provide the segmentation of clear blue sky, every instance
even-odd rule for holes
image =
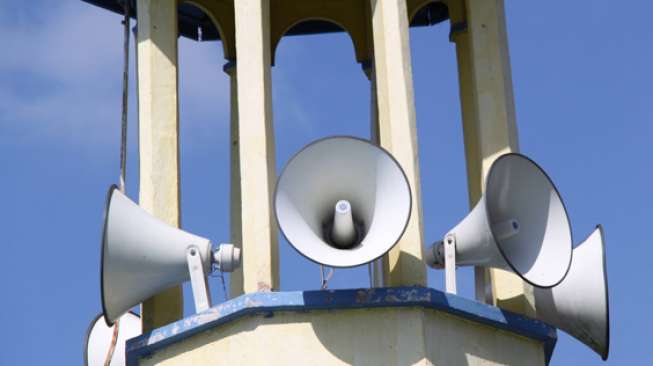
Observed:
[[[77,0],[49,1],[3,1],[0,5],[0,166],[2,254],[0,258],[0,325],[0,365],[81,364],[82,343],[87,324],[101,310],[99,287],[99,250],[105,190],[117,181],[121,83],[121,18]],[[521,151],[536,160],[550,175],[563,195],[571,217],[575,243],[586,237],[598,222],[606,229],[610,287],[612,343],[609,365],[650,364],[650,308],[653,303],[650,233],[653,142],[653,33],[649,24],[653,6],[649,2],[579,1],[533,2],[505,0]],[[341,133],[369,137],[369,85],[354,57],[350,39],[343,35],[285,38],[279,46],[273,74],[273,107],[278,171],[298,149],[317,138]],[[228,240],[229,90],[220,43],[198,43],[182,39],[179,48],[182,225],[186,229],[219,242]],[[454,47],[447,39],[448,23],[432,28],[411,30],[411,38],[426,243],[433,242],[465,215],[468,208]],[[319,269],[281,241],[281,290],[314,289],[319,285]],[[551,365],[602,365],[599,357],[561,331]],[[131,97],[128,194],[137,198],[138,180],[134,90]],[[336,271],[331,288],[365,287],[368,283],[366,268]],[[459,281],[464,296],[472,297],[471,270],[463,269]],[[444,283],[440,272],[429,271],[429,285],[441,289]],[[217,279],[211,280],[214,302],[225,298]]]

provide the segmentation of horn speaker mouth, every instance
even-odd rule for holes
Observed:
[[[336,136],[318,140],[306,146],[290,159],[279,176],[274,195],[274,211],[281,233],[291,246],[308,259],[320,264],[332,267],[353,267],[373,261],[388,252],[398,241],[407,227],[411,212],[412,202],[409,183],[398,162],[385,150],[367,140],[349,136]],[[339,213],[336,204],[347,201],[350,205],[352,217],[336,224],[333,217]],[[351,233],[352,229],[356,231],[353,239]]]
[[[100,252],[101,252],[100,259],[100,278],[101,294],[102,314],[105,322],[107,326],[112,327],[115,321],[109,319],[107,308],[105,301],[105,290],[104,267],[105,252],[106,246],[107,232],[109,213],[110,206],[114,191],[115,191],[119,188],[114,184],[112,184],[109,189],[107,193],[105,204],[104,216],[103,221],[103,228],[101,245]]]
[[[499,251],[509,267],[531,285],[546,288],[558,285],[566,276],[571,265],[573,241],[571,227],[566,207],[556,187],[544,170],[526,156],[516,153],[507,153],[496,159],[487,175],[485,188],[486,202],[485,207],[491,233]],[[515,219],[518,224],[518,232],[508,236],[502,235],[502,223]]]

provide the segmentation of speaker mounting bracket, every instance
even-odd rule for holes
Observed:
[[[207,310],[211,307],[211,301],[205,273],[202,263],[202,260],[199,249],[195,246],[190,246],[186,252],[186,257],[189,271],[190,279],[196,312],[197,313]]]
[[[445,281],[446,292],[450,293],[455,294],[457,293],[456,282],[456,242],[455,235],[450,233],[451,234],[447,234],[443,242],[444,252]]]

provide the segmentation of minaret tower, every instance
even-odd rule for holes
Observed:
[[[519,151],[503,0],[196,0],[185,2],[174,0],[129,0],[136,19],[140,175],[138,205],[172,226],[179,226],[179,135],[177,44],[179,36],[222,41],[226,62],[223,67],[231,82],[231,241],[243,250],[242,265],[230,277],[230,300],[199,314],[182,319],[182,289],[176,286],[145,301],[142,306],[143,335],[126,342],[128,365],[347,365],[547,365],[556,341],[555,329],[533,318],[536,311],[532,288],[515,275],[504,270],[476,268],[476,301],[427,287],[418,153],[409,32],[410,26],[427,26],[449,20],[451,42],[456,44],[470,208],[481,198],[484,178],[495,159],[505,153]],[[356,59],[369,79],[372,92],[371,140],[393,155],[405,173],[412,194],[411,216],[400,241],[376,265],[374,289],[279,291],[278,229],[272,202],[276,179],[271,99],[271,74],[276,46],[284,35],[325,33],[347,31],[354,45]],[[122,14],[122,0],[84,0]]]

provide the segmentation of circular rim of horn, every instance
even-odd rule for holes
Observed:
[[[405,233],[412,214],[412,208],[413,204],[412,200],[413,196],[412,188],[404,170],[396,158],[387,150],[381,146],[376,144],[369,140],[351,135],[333,135],[331,136],[323,137],[313,141],[303,147],[292,156],[286,163],[280,173],[275,183],[275,187],[272,200],[273,210],[276,222],[284,239],[289,243],[291,247],[303,257],[316,264],[326,266],[333,268],[353,268],[364,264],[349,266],[325,265],[314,260],[303,253],[293,245],[286,235],[282,227],[277,214],[276,199],[280,179],[292,161],[304,151],[315,144],[332,139],[349,139],[368,144],[383,151],[397,166],[407,184],[409,197],[408,214],[402,230],[396,241],[390,246],[388,250],[382,253],[382,254],[366,263],[370,263],[379,259],[389,252],[401,239]]]
[[[497,247],[503,258],[507,263],[512,271],[519,276],[519,277],[532,286],[543,288],[551,288],[557,286],[565,279],[569,272],[571,267],[573,256],[573,233],[567,208],[558,189],[544,169],[537,164],[534,160],[523,154],[514,152],[510,152],[499,156],[492,164],[485,178],[485,183],[484,185],[487,192],[487,184],[491,175],[495,170],[495,168],[500,160],[514,156],[524,159],[530,163],[542,173],[558,196],[567,218],[567,223],[569,228],[570,238],[570,251],[569,260],[564,274],[559,281],[552,285],[544,286],[532,282],[517,270],[504,251],[501,244],[494,232],[494,228],[490,224],[490,230],[493,240],[497,243]],[[488,205],[485,205],[485,212],[489,218]]]
[[[603,248],[602,253],[602,260],[603,272],[605,291],[606,317],[605,321],[606,327],[605,333],[606,346],[604,352],[600,355],[605,362],[607,360],[609,355],[610,341],[610,321],[609,313],[610,315],[609,306],[609,291],[607,271],[606,250],[606,244],[603,227],[600,223],[596,227],[599,231]],[[587,237],[591,236],[591,232]]]
[[[103,317],[103,314],[97,314],[92,320],[87,328],[84,339],[84,350],[83,354],[84,360],[84,364],[85,366],[89,366],[88,363],[88,349],[90,337],[92,331],[95,325],[100,317]],[[132,314],[140,319],[140,315],[130,310],[128,313]]]
[[[104,257],[106,245],[106,234],[107,226],[109,215],[109,211],[111,200],[113,196],[114,191],[118,190],[118,187],[114,184],[112,184],[109,189],[106,198],[104,212],[104,218],[103,223],[101,248],[100,263],[100,284],[101,292],[102,314],[104,318],[105,322],[109,327],[113,326],[114,322],[111,322],[107,317],[107,311],[105,301],[104,276]]]

